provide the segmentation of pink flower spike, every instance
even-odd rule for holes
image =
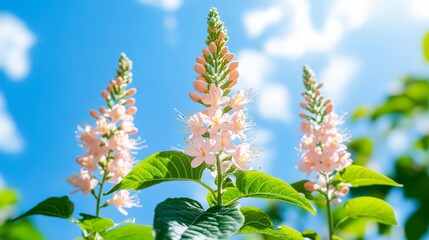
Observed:
[[[218,37],[218,40],[223,40],[225,38],[226,34],[222,31],[222,33],[221,31]]]
[[[84,195],[89,194],[94,187],[98,184],[98,180],[94,178],[93,177],[89,172],[88,170],[82,169],[81,169],[79,174],[77,174],[67,179],[67,183],[68,182],[73,186],[77,188],[76,190],[72,192],[72,194],[78,192],[78,191],[82,191]]]
[[[120,104],[117,104],[113,106],[112,109],[107,109],[104,115],[106,118],[110,118],[111,122],[114,123],[115,123],[121,120],[126,114],[126,110],[125,106],[124,106]]]
[[[235,110],[238,111],[242,110],[246,110],[246,109],[243,105],[249,102],[249,93],[245,93],[243,90],[239,90],[231,99],[230,104],[229,106]]]
[[[204,104],[211,105],[215,105],[220,106],[225,104],[229,101],[229,97],[223,96],[223,91],[219,86],[218,88],[214,83],[210,84],[209,92],[208,94],[204,94],[201,99]]]
[[[196,90],[201,93],[203,93],[207,91],[208,89],[208,84],[204,81],[200,80],[196,80],[193,84],[193,85],[195,89]]]
[[[131,107],[126,110],[126,114],[130,115],[134,115],[137,111],[138,110],[137,107],[133,106]]]
[[[231,143],[233,139],[232,133],[228,131],[224,131],[219,134],[212,134],[213,136],[212,138],[214,139],[216,143],[214,147],[215,151],[217,152],[221,151],[224,153],[229,155],[230,154],[234,153],[236,151],[236,147],[235,145]]]
[[[221,52],[222,55],[226,55],[229,51],[227,46],[223,46],[225,47],[222,47]]]
[[[245,165],[247,164],[251,162],[252,162],[252,153],[250,150],[251,145],[247,143],[243,143],[238,147],[236,151],[232,156],[232,162],[235,167],[241,170],[247,171],[252,169],[250,168],[252,167]]]
[[[139,200],[137,196],[138,195],[130,195],[130,193],[126,190],[121,190],[119,191],[114,193],[113,197],[108,201],[109,204],[114,206],[123,214],[128,216],[128,212],[123,208],[141,207]]]
[[[200,80],[204,82],[208,82],[207,81],[203,76],[198,76],[197,75],[196,80]]]
[[[90,153],[88,153],[84,155],[77,158],[76,161],[80,166],[85,167],[90,171],[94,171],[98,169],[99,156],[98,158],[94,155]]]
[[[201,64],[204,65],[206,64],[206,59],[205,61],[204,57],[199,56],[196,58],[196,62]]]
[[[199,113],[195,113],[195,114],[189,117],[187,121],[188,123],[188,128],[191,133],[193,133],[189,136],[189,140],[190,139],[197,137],[201,137],[204,133],[206,133],[208,129],[207,127],[203,125],[204,119],[208,118],[205,114]]]
[[[206,73],[206,69],[205,69],[204,65],[200,64],[201,63],[196,63],[194,67],[195,72],[202,75]]]
[[[211,42],[209,45],[209,49],[211,53],[215,53],[217,49],[217,47],[214,42]]]
[[[106,90],[102,90],[101,94],[104,99],[108,99],[109,98],[109,94]]]
[[[314,182],[316,181],[309,181],[305,183],[304,186],[305,189],[312,192],[317,190],[321,187]]]
[[[233,61],[235,62],[231,62],[228,68],[229,68],[230,71],[234,71],[239,66],[239,62],[237,61]]]
[[[135,98],[129,98],[125,101],[125,105],[134,105],[136,101]]]
[[[234,59],[235,55],[233,53],[229,53],[227,54],[226,54],[224,58],[229,62]]]

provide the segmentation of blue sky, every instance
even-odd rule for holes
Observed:
[[[228,29],[230,51],[235,52],[240,60],[238,88],[253,89],[256,97],[249,107],[249,113],[256,124],[254,135],[257,144],[265,149],[258,164],[266,171],[291,183],[306,177],[294,168],[299,160],[296,149],[299,139],[299,110],[302,64],[310,65],[324,84],[326,95],[334,100],[336,111],[351,112],[356,106],[371,105],[381,102],[385,93],[394,90],[394,81],[406,74],[429,75],[429,67],[424,63],[421,47],[423,36],[429,29],[429,18],[425,10],[429,8],[429,2],[424,0],[330,1],[283,0],[253,1],[182,0],[70,1],[36,1],[2,0],[0,4],[0,174],[7,185],[19,190],[22,199],[16,211],[21,212],[47,197],[65,195],[73,190],[64,180],[79,169],[74,159],[84,152],[78,147],[74,134],[77,125],[85,121],[91,121],[87,111],[103,104],[100,92],[114,75],[119,54],[124,51],[134,62],[134,87],[138,88],[136,124],[141,138],[146,140],[148,147],[137,154],[142,159],[154,152],[183,146],[183,134],[174,109],[186,114],[193,113],[199,107],[187,98],[196,75],[193,71],[195,57],[201,54],[206,34],[206,15],[212,6],[217,7]],[[142,208],[130,211],[129,217],[136,217],[139,223],[151,225],[154,206],[165,198],[183,196],[204,199],[204,190],[189,183],[168,183],[140,192]],[[36,216],[35,221],[48,239],[60,239],[66,236],[74,237],[79,235],[79,228],[68,222]],[[78,212],[92,213],[95,204],[89,195],[84,197],[79,193],[71,196]],[[114,208],[108,208],[102,214],[125,220]],[[347,123],[354,136],[359,135],[359,128]],[[401,206],[400,198],[394,198],[392,203]],[[380,168],[380,164],[373,162],[372,167]]]

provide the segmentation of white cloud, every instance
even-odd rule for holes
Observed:
[[[258,96],[257,103],[257,107],[259,115],[263,118],[269,120],[275,120],[283,122],[288,122],[291,116],[290,111],[290,95],[288,89],[284,85],[276,83],[265,86]]]
[[[4,69],[7,76],[13,80],[20,80],[26,77],[29,71],[30,67],[28,52],[35,42],[35,36],[26,26],[24,22],[12,15],[7,13],[0,13],[0,69]]]
[[[154,7],[158,7],[163,9],[167,11],[175,11],[180,8],[182,4],[182,0],[137,0],[141,3],[149,5]]]
[[[22,150],[23,146],[23,141],[18,131],[12,118],[6,111],[6,103],[2,94],[0,92],[0,151],[11,153],[16,153]]]
[[[245,13],[243,20],[249,37],[254,38],[260,36],[260,34],[264,32],[264,30],[275,23],[279,22],[283,15],[283,9],[278,6],[274,6],[267,9],[261,10],[256,10]]]
[[[348,86],[353,79],[353,78],[357,73],[359,69],[360,65],[358,60],[354,58],[349,57],[337,56],[333,56],[325,68],[321,72],[319,80],[324,84],[323,90],[327,97],[333,100],[333,102],[338,103],[342,100],[347,91]]]
[[[427,0],[410,0],[406,2],[407,6],[409,6],[409,13],[411,18],[425,20],[429,20],[429,16],[428,12],[429,8],[429,1]]]
[[[327,15],[328,16],[324,23],[322,30],[316,30],[311,17],[311,11],[309,2],[302,0],[288,0],[287,2],[293,13],[291,22],[283,36],[276,36],[267,40],[264,46],[266,52],[272,55],[293,58],[300,57],[309,53],[325,52],[334,48],[343,36],[345,32],[361,26],[367,21],[369,14],[369,9],[370,5],[368,0],[352,1],[345,1],[339,0],[335,1]]]
[[[252,88],[257,91],[269,80],[269,74],[273,71],[274,65],[273,61],[269,57],[262,53],[254,50],[249,49],[245,49],[240,51],[237,58],[241,64],[238,69],[240,73],[240,77],[238,81],[238,89],[248,89]]]

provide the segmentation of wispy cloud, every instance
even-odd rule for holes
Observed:
[[[286,122],[290,120],[289,106],[290,102],[289,92],[286,86],[283,85],[272,80],[274,65],[274,61],[268,56],[262,52],[248,49],[244,49],[238,53],[238,58],[240,62],[239,70],[241,76],[238,82],[238,88],[243,89],[247,89],[252,88],[257,95],[256,100],[257,110],[260,117],[267,120],[271,120],[283,122]]]
[[[324,91],[327,97],[332,99],[336,103],[341,102],[348,91],[348,88],[351,82],[359,71],[360,65],[359,61],[355,58],[342,56],[333,56],[330,60],[325,68],[321,71],[319,80],[324,84]]]
[[[22,138],[17,129],[13,119],[10,115],[6,110],[6,103],[4,97],[0,92],[0,151],[11,153],[15,153],[20,152],[23,148],[24,143]]]
[[[271,55],[290,58],[300,57],[306,54],[313,53],[327,52],[336,46],[346,32],[362,26],[367,21],[369,14],[369,0],[351,1],[336,1],[331,6],[321,30],[317,30],[311,17],[311,10],[309,1],[301,0],[287,0],[287,4],[292,10],[293,15],[290,24],[286,26],[285,32],[279,36],[275,36],[267,40],[264,45],[265,51]]]
[[[12,80],[21,80],[27,76],[30,68],[29,51],[35,42],[35,36],[20,19],[8,13],[0,13],[0,69],[3,69],[8,77]]]
[[[244,14],[243,20],[248,36],[252,38],[255,38],[261,35],[267,28],[276,23],[281,19],[284,13],[283,9],[279,6],[274,6],[263,10],[253,10],[248,12]]]
[[[155,7],[158,7],[164,10],[169,11],[175,11],[181,7],[183,1],[181,0],[138,0],[140,3]]]

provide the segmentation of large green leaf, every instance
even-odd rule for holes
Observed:
[[[321,240],[321,239],[317,232],[316,232],[312,230],[305,230],[302,232],[302,236],[306,238],[306,239],[315,240]]]
[[[373,185],[380,185],[399,186],[403,186],[397,183],[391,179],[383,175],[365,167],[355,165],[351,165],[342,171],[340,174],[343,182],[350,183],[354,187],[366,186]]]
[[[107,218],[102,218],[93,216],[85,215],[84,219],[83,219],[77,223],[82,229],[92,233],[98,232],[99,233],[104,231],[114,226],[114,223],[111,219]]]
[[[377,198],[369,197],[360,197],[351,199],[346,202],[344,206],[346,217],[351,218],[368,218],[383,224],[390,225],[397,225],[397,223],[394,210],[389,204],[382,200]]]
[[[103,240],[151,240],[155,238],[152,235],[152,229],[151,227],[132,224],[128,224],[130,225],[125,225],[117,227],[113,229],[101,234],[103,238]]]
[[[262,210],[258,208],[254,207],[244,207],[240,209],[245,218],[245,221],[242,228],[239,230],[238,234],[261,234],[270,236],[275,237],[282,240],[298,240],[303,238],[299,232],[293,229],[286,226],[281,226],[283,227],[274,230],[273,225],[271,218]]]
[[[257,171],[240,171],[236,173],[236,184],[239,194],[231,203],[241,198],[260,198],[278,200],[283,201],[300,206],[301,207],[314,214],[315,214],[315,210],[308,200],[304,196],[298,192],[290,185],[280,179],[274,177],[270,175]]]
[[[426,61],[429,61],[429,31],[425,36],[423,42],[423,50],[424,56]]]
[[[69,218],[72,214],[74,209],[74,205],[73,202],[71,202],[67,196],[62,196],[64,197],[52,197],[45,200],[40,203],[28,211],[13,220],[14,221],[32,215],[42,215],[54,217],[65,218]]]
[[[239,205],[235,204],[228,206],[222,206],[218,205],[211,207],[205,211],[199,202],[188,198],[170,198],[157,205],[155,209],[154,226],[156,234],[156,239],[184,240],[187,239],[205,239],[209,240],[220,239],[227,239],[237,233],[244,223],[244,218],[239,209]]]
[[[111,189],[107,194],[109,194],[122,189],[137,190],[144,189],[159,183],[176,180],[189,181],[195,181],[201,183],[200,179],[205,168],[204,164],[192,169],[191,162],[193,158],[181,152],[174,151],[157,152],[146,159],[142,161],[118,184]]]
[[[41,240],[45,239],[42,235],[28,219],[24,219],[19,221],[13,222],[5,222],[4,224],[0,224],[0,239],[3,240]]]

